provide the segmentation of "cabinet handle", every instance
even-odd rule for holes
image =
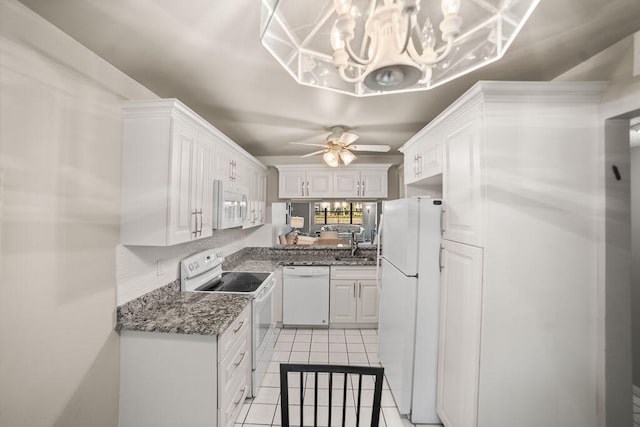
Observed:
[[[239,391],[237,400],[234,400],[233,404],[235,405],[233,406],[238,406],[238,405],[242,399],[242,395],[243,396],[246,389],[246,385],[241,389]]]
[[[233,330],[233,333],[237,333],[242,327],[244,323],[244,320],[240,322],[237,328]]]
[[[303,180],[301,183],[301,194],[303,198],[305,195],[305,183]]]
[[[365,181],[362,181],[361,184],[361,196],[364,197],[365,197]]]
[[[246,352],[242,352],[238,361],[233,363],[236,367],[241,364],[245,356]]]
[[[439,269],[441,272],[444,268],[444,265],[442,264],[443,258],[443,250],[444,250],[443,246],[440,246],[439,255]]]
[[[194,219],[194,231],[192,231],[193,238],[198,236],[198,211],[196,210],[191,212]]]
[[[445,226],[444,222],[445,218],[445,209],[443,208],[442,207],[440,217],[440,221],[441,235],[444,235],[445,230]]]
[[[309,186],[309,181],[307,181],[306,184],[306,196],[309,197],[309,190],[310,184]]]
[[[361,287],[361,282],[359,282],[358,285],[358,297],[360,300],[361,296],[361,291],[362,285]]]
[[[357,184],[357,196],[360,196],[360,181],[358,181]]]
[[[353,297],[355,300],[356,296],[356,284],[354,281],[353,292]]]

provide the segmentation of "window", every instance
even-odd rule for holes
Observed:
[[[340,202],[318,202],[314,204],[314,220],[313,224],[321,225],[330,224],[352,224],[363,225],[363,204],[360,202],[350,202],[342,201]]]

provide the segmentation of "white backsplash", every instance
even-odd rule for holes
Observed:
[[[205,249],[216,248],[222,249],[227,256],[245,247],[266,247],[271,246],[272,240],[271,224],[267,224],[260,227],[245,230],[237,229],[214,231],[212,237],[191,242],[167,247],[127,246],[117,245],[116,253],[117,305],[121,305],[146,293],[163,286],[177,279],[179,274],[178,267],[179,261],[188,255]],[[157,264],[161,264],[160,269]]]

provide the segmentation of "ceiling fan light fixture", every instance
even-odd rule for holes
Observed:
[[[536,0],[441,0],[440,2],[421,0],[262,0],[261,43],[300,84],[331,90],[355,96],[366,96],[431,89],[494,62],[503,56],[540,1]],[[486,56],[477,52],[489,52]]]
[[[339,165],[339,155],[335,150],[331,149],[324,153],[323,158],[327,165],[331,167],[338,167]]]
[[[344,164],[345,166],[349,165],[352,161],[356,159],[356,157],[352,152],[347,149],[342,149],[340,152],[340,158]]]

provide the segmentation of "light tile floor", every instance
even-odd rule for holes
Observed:
[[[279,365],[285,362],[297,363],[336,364],[348,364],[366,366],[379,366],[377,347],[377,331],[373,329],[331,329],[327,330],[305,329],[280,329],[271,363],[263,383],[254,399],[246,401],[234,427],[269,426],[280,426],[281,422],[280,406]],[[385,380],[383,389],[380,427],[410,427],[414,426],[407,418],[399,415],[392,395]],[[313,381],[310,377],[305,384],[304,403],[305,420],[313,421],[313,406],[306,406],[308,402],[313,402]],[[357,384],[352,377],[352,383],[349,387],[347,425],[355,425],[355,418],[353,386],[357,388]],[[373,383],[363,385],[363,402],[372,396]],[[360,426],[370,425],[370,414],[363,410]],[[291,408],[290,413],[291,420],[295,420],[299,415],[299,405]],[[300,388],[290,387],[290,398],[293,403],[293,396],[298,396]],[[326,378],[319,378],[319,389],[328,389]],[[318,393],[319,406],[327,406],[328,398],[322,403],[323,397],[328,395]],[[342,390],[344,383],[336,385]],[[372,405],[364,402],[363,407]],[[339,426],[339,420],[335,420]]]

